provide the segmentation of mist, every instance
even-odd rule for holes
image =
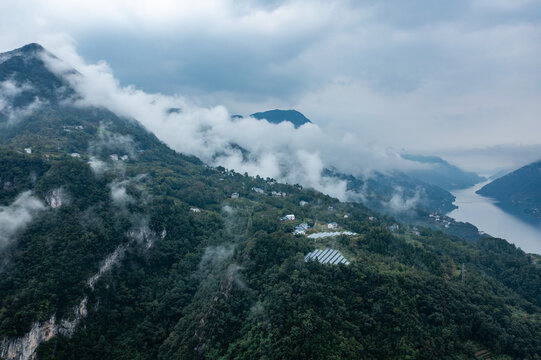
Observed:
[[[211,166],[220,165],[238,172],[272,178],[292,184],[296,183],[319,190],[342,200],[349,199],[345,181],[321,175],[324,168],[330,168],[360,176],[366,175],[373,171],[413,168],[420,165],[402,159],[397,152],[364,144],[356,135],[347,132],[337,135],[329,134],[317,125],[308,123],[297,129],[290,122],[275,124],[249,117],[233,118],[225,106],[202,107],[179,95],[149,94],[132,86],[121,87],[107,63],[88,64],[70,47],[64,56],[73,63],[63,62],[44,53],[43,58],[50,70],[67,79],[80,96],[73,99],[70,104],[77,106],[94,106],[108,108],[120,116],[136,119],[163,141],[178,152],[195,155]],[[97,153],[103,148],[125,147],[127,152],[133,155],[133,140],[107,132],[104,127],[100,127],[100,140],[90,146],[91,153]],[[90,164],[97,174],[107,169],[107,164],[93,157]],[[244,156],[239,146],[248,151],[248,157]],[[78,73],[71,72],[72,67],[77,69]],[[181,109],[174,112],[169,109]]]
[[[17,232],[21,231],[31,222],[35,215],[46,208],[42,201],[33,195],[32,191],[25,191],[18,196],[9,206],[0,206],[0,249],[5,247],[13,241]]]
[[[41,108],[46,103],[42,100],[36,98],[30,103],[21,107],[14,107],[12,104],[14,99],[19,95],[26,91],[32,90],[33,87],[27,83],[19,83],[13,80],[0,81],[0,116],[5,117],[5,122],[0,123],[0,128],[3,127],[10,126],[17,123],[21,119],[25,118]]]

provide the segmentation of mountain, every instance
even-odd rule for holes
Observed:
[[[394,171],[387,173],[374,172],[363,178],[345,174],[332,170],[326,170],[324,174],[326,176],[335,177],[347,181],[347,189],[351,192],[358,195],[358,200],[370,208],[376,211],[385,213],[396,216],[403,217],[404,220],[417,218],[415,214],[416,210],[421,210],[425,212],[436,212],[446,214],[457,207],[453,204],[455,197],[447,191],[437,186],[426,183],[399,171]]]
[[[278,124],[285,121],[290,122],[297,128],[307,123],[311,123],[312,122],[301,113],[295,110],[280,110],[276,109],[263,112],[259,112],[249,115],[252,117],[259,119],[265,119],[271,123]]]
[[[320,192],[208,166],[195,157],[174,152],[133,119],[125,119],[104,108],[76,106],[69,100],[82,94],[40,60],[43,53],[18,50],[0,68],[10,89],[31,89],[38,106],[19,113],[12,102],[21,91],[2,91],[7,119],[1,126],[0,156],[0,359],[229,359],[474,358],[480,352],[497,357],[533,359],[541,352],[541,257],[526,254],[504,240],[486,237],[472,243],[425,228],[414,228],[353,202],[343,203]],[[292,233],[303,222],[309,223],[311,232],[322,231],[330,224],[350,233],[316,239]],[[318,254],[348,261],[331,265],[306,257]],[[31,71],[24,64],[35,62]]]
[[[406,171],[407,174],[422,181],[442,188],[449,191],[455,189],[459,189],[471,187],[478,183],[486,180],[485,178],[480,176],[473,172],[468,172],[461,169],[436,156],[429,156],[405,154],[401,154],[401,157],[407,160],[427,165],[427,167],[423,169],[418,169]]]
[[[541,220],[541,161],[537,161],[496,179],[477,191],[478,194],[496,199],[502,207],[523,215],[532,216]]]

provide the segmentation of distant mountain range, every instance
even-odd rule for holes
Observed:
[[[265,119],[271,123],[278,124],[284,122],[291,122],[296,129],[307,123],[311,123],[311,121],[307,118],[300,112],[295,110],[281,110],[277,109],[261,112],[257,112],[249,116],[260,120]],[[235,117],[241,117],[243,116],[237,115],[232,116]]]
[[[499,205],[510,210],[514,210],[520,213],[531,215],[538,219],[541,219],[541,161],[536,161],[506,175],[498,178],[476,192],[481,195],[491,197],[499,201]]]
[[[448,191],[456,189],[468,188],[478,183],[486,180],[487,179],[473,172],[468,172],[461,169],[456,166],[451,164],[439,157],[435,156],[426,156],[420,155],[402,154],[401,157],[408,160],[427,165],[427,169],[418,169],[406,171],[407,174],[418,179],[430,184],[438,186]]]

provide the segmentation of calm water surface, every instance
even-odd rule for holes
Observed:
[[[504,211],[495,205],[495,200],[474,193],[488,183],[488,181],[467,189],[452,191],[452,193],[456,198],[455,205],[459,207],[447,215],[459,221],[469,222],[488,234],[495,237],[503,238],[519,247],[526,252],[531,253],[541,254],[541,225],[530,224],[509,213]]]

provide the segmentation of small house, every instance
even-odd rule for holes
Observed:
[[[27,154],[31,154],[32,153],[32,149],[30,148],[24,148],[24,150]]]
[[[338,228],[338,224],[335,222],[330,222],[332,223],[328,223],[327,227],[329,228],[327,229],[336,229]]]
[[[195,213],[200,213],[201,211],[202,210],[196,207],[191,207],[190,210],[191,211]]]
[[[304,222],[300,224],[299,227],[305,230],[305,231],[309,229],[311,227],[305,222]]]
[[[234,199],[238,199],[239,197],[239,193],[235,192],[236,193],[232,193],[231,198]]]

